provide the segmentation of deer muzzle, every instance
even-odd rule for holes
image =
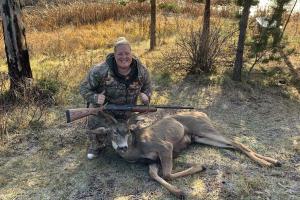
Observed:
[[[118,146],[117,150],[122,152],[126,152],[128,148],[128,146]]]

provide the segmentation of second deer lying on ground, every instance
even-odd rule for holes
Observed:
[[[143,160],[154,161],[149,163],[149,172],[150,176],[165,187],[173,194],[180,198],[184,197],[184,192],[166,181],[196,173],[205,169],[200,165],[195,165],[183,171],[175,173],[172,173],[173,163],[172,165],[173,153],[177,154],[193,142],[210,145],[223,148],[228,148],[238,150],[244,153],[262,166],[278,166],[281,164],[276,160],[256,153],[242,144],[231,140],[223,136],[215,129],[207,115],[201,112],[184,112],[160,120],[148,127],[129,131],[128,126],[124,123],[117,124],[110,129],[112,142],[114,148],[120,156],[130,162],[135,162]],[[161,165],[162,173],[162,177],[158,176],[159,165]]]

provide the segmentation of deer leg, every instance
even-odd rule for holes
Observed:
[[[159,153],[159,155],[162,167],[163,175],[164,178],[170,180],[172,180],[181,177],[190,175],[204,170],[205,168],[200,165],[196,165],[189,168],[180,172],[174,173],[172,173],[172,169],[173,165],[172,163],[173,151],[173,145],[169,143],[165,145],[164,146],[164,150]]]
[[[256,153],[255,152],[256,157],[266,160],[266,161],[271,163],[275,165],[274,166],[280,167],[282,164],[277,160],[270,157],[264,156],[260,154]]]
[[[171,179],[173,179],[186,176],[194,174],[198,172],[204,171],[206,168],[201,165],[195,165],[185,170],[175,173],[171,174]]]
[[[255,152],[248,147],[238,142],[232,142],[232,145],[247,155],[252,159],[254,160],[263,166],[269,166],[273,165],[277,166],[281,166],[281,164],[278,160],[268,157],[261,155]]]
[[[211,138],[202,137],[198,136],[194,136],[194,141],[198,143],[210,145],[217,147],[224,148],[234,148],[230,143],[226,143],[222,141],[218,141]]]
[[[272,165],[273,164],[263,159],[257,157],[254,152],[245,151],[241,149],[240,150],[250,158],[258,163],[262,166],[268,166],[268,167]]]
[[[220,140],[218,138],[212,138],[214,137],[208,138],[204,137],[194,136],[194,141],[199,143],[206,144],[218,147],[225,148],[231,148],[240,150],[242,152],[248,156],[248,157],[257,162],[262,166],[273,166],[271,165],[279,166],[281,165],[280,162],[272,158],[263,156],[255,152],[249,148],[244,145],[240,143],[231,141],[222,137]]]
[[[172,144],[167,142],[168,143],[163,144],[158,147],[159,150],[158,155],[160,159],[161,163],[162,169],[163,178],[166,179],[171,179],[172,170],[173,166],[173,146]]]
[[[183,191],[172,185],[166,181],[158,175],[158,165],[156,164],[150,164],[149,167],[149,173],[150,177],[157,181],[159,183],[173,194],[177,197],[181,199],[184,199],[186,195],[185,194]]]
[[[262,155],[255,152],[251,149],[248,147],[247,147],[241,143],[236,142],[232,142],[240,146],[247,151],[252,152],[254,152],[255,156],[262,159],[267,161],[275,165],[276,166],[280,166],[281,164],[278,160],[265,156]]]

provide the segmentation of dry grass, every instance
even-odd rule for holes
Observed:
[[[24,20],[27,25],[28,30],[52,30],[68,25],[72,25],[76,26],[88,24],[94,24],[105,21],[111,19],[117,20],[122,19],[129,19],[135,16],[144,16],[150,13],[150,8],[148,4],[135,3],[131,3],[124,6],[119,4],[111,3],[90,3],[76,2],[69,5],[50,6],[45,9],[40,9],[40,7],[35,8],[24,11]]]
[[[282,97],[268,89],[262,91],[254,87],[251,93],[242,89],[237,85],[221,87],[217,86],[204,86],[198,87],[197,82],[190,80],[180,84],[175,84],[167,90],[164,90],[166,103],[192,104],[208,114],[214,121],[216,126],[229,137],[236,138],[261,153],[283,161],[284,165],[280,168],[261,168],[245,156],[235,152],[204,146],[193,145],[174,161],[176,171],[185,168],[187,163],[202,163],[209,168],[205,172],[171,182],[189,192],[188,199],[278,199],[298,199],[299,190],[297,183],[299,179],[299,155],[291,146],[293,137],[299,134],[299,104]],[[22,135],[11,137],[1,150],[1,176],[0,180],[2,199],[26,199],[30,198],[41,199],[81,199],[174,199],[169,193],[158,184],[152,181],[147,174],[147,167],[143,165],[126,163],[115,154],[112,149],[105,150],[100,158],[93,161],[86,161],[85,156],[85,145],[84,122],[68,125],[56,122],[49,129],[45,129],[40,132],[26,131]],[[149,122],[168,114],[164,110],[147,116]],[[155,97],[157,102],[161,97]],[[63,121],[64,115],[59,117]]]
[[[94,24],[108,20],[117,20],[124,19],[129,20],[135,17],[146,17],[150,15],[150,6],[149,2],[142,2],[144,3],[125,1],[119,1],[119,3],[113,2],[102,3],[92,2],[88,3],[80,1],[75,1],[68,4],[50,4],[43,7],[39,6],[35,7],[31,7],[24,10],[24,19],[27,29],[37,31],[53,30],[68,25],[80,26],[78,25]],[[204,7],[203,4],[185,3],[177,4],[177,2],[171,1],[164,1],[165,4],[175,6],[178,11],[178,13],[186,15],[186,17],[197,17],[202,16]],[[212,10],[211,15],[216,17],[233,18],[238,7],[233,6],[229,6],[225,9],[220,10],[214,9]],[[170,11],[158,7],[158,11],[165,15],[175,15]]]
[[[26,33],[28,48],[29,46],[31,57],[42,54],[48,57],[61,57],[70,55],[83,53],[87,50],[106,49],[111,47],[116,37],[125,36],[132,42],[141,42],[147,40],[149,33],[148,29],[149,25],[149,18],[145,17],[141,17],[139,18],[134,18],[129,21],[127,20],[108,20],[102,23],[91,25],[86,25],[77,27],[75,26],[67,26],[50,32],[48,31],[32,31]],[[158,16],[157,23],[157,38],[159,44],[163,43],[163,40],[173,35],[190,24],[195,23],[193,18],[185,19],[181,19],[174,17],[167,18],[162,16]],[[4,60],[5,54],[3,46],[1,46],[0,53]],[[200,19],[196,19],[196,21],[200,21]]]

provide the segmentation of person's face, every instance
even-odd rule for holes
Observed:
[[[132,56],[130,46],[126,44],[117,46],[115,53],[115,58],[118,68],[125,70],[129,68],[132,61]]]

